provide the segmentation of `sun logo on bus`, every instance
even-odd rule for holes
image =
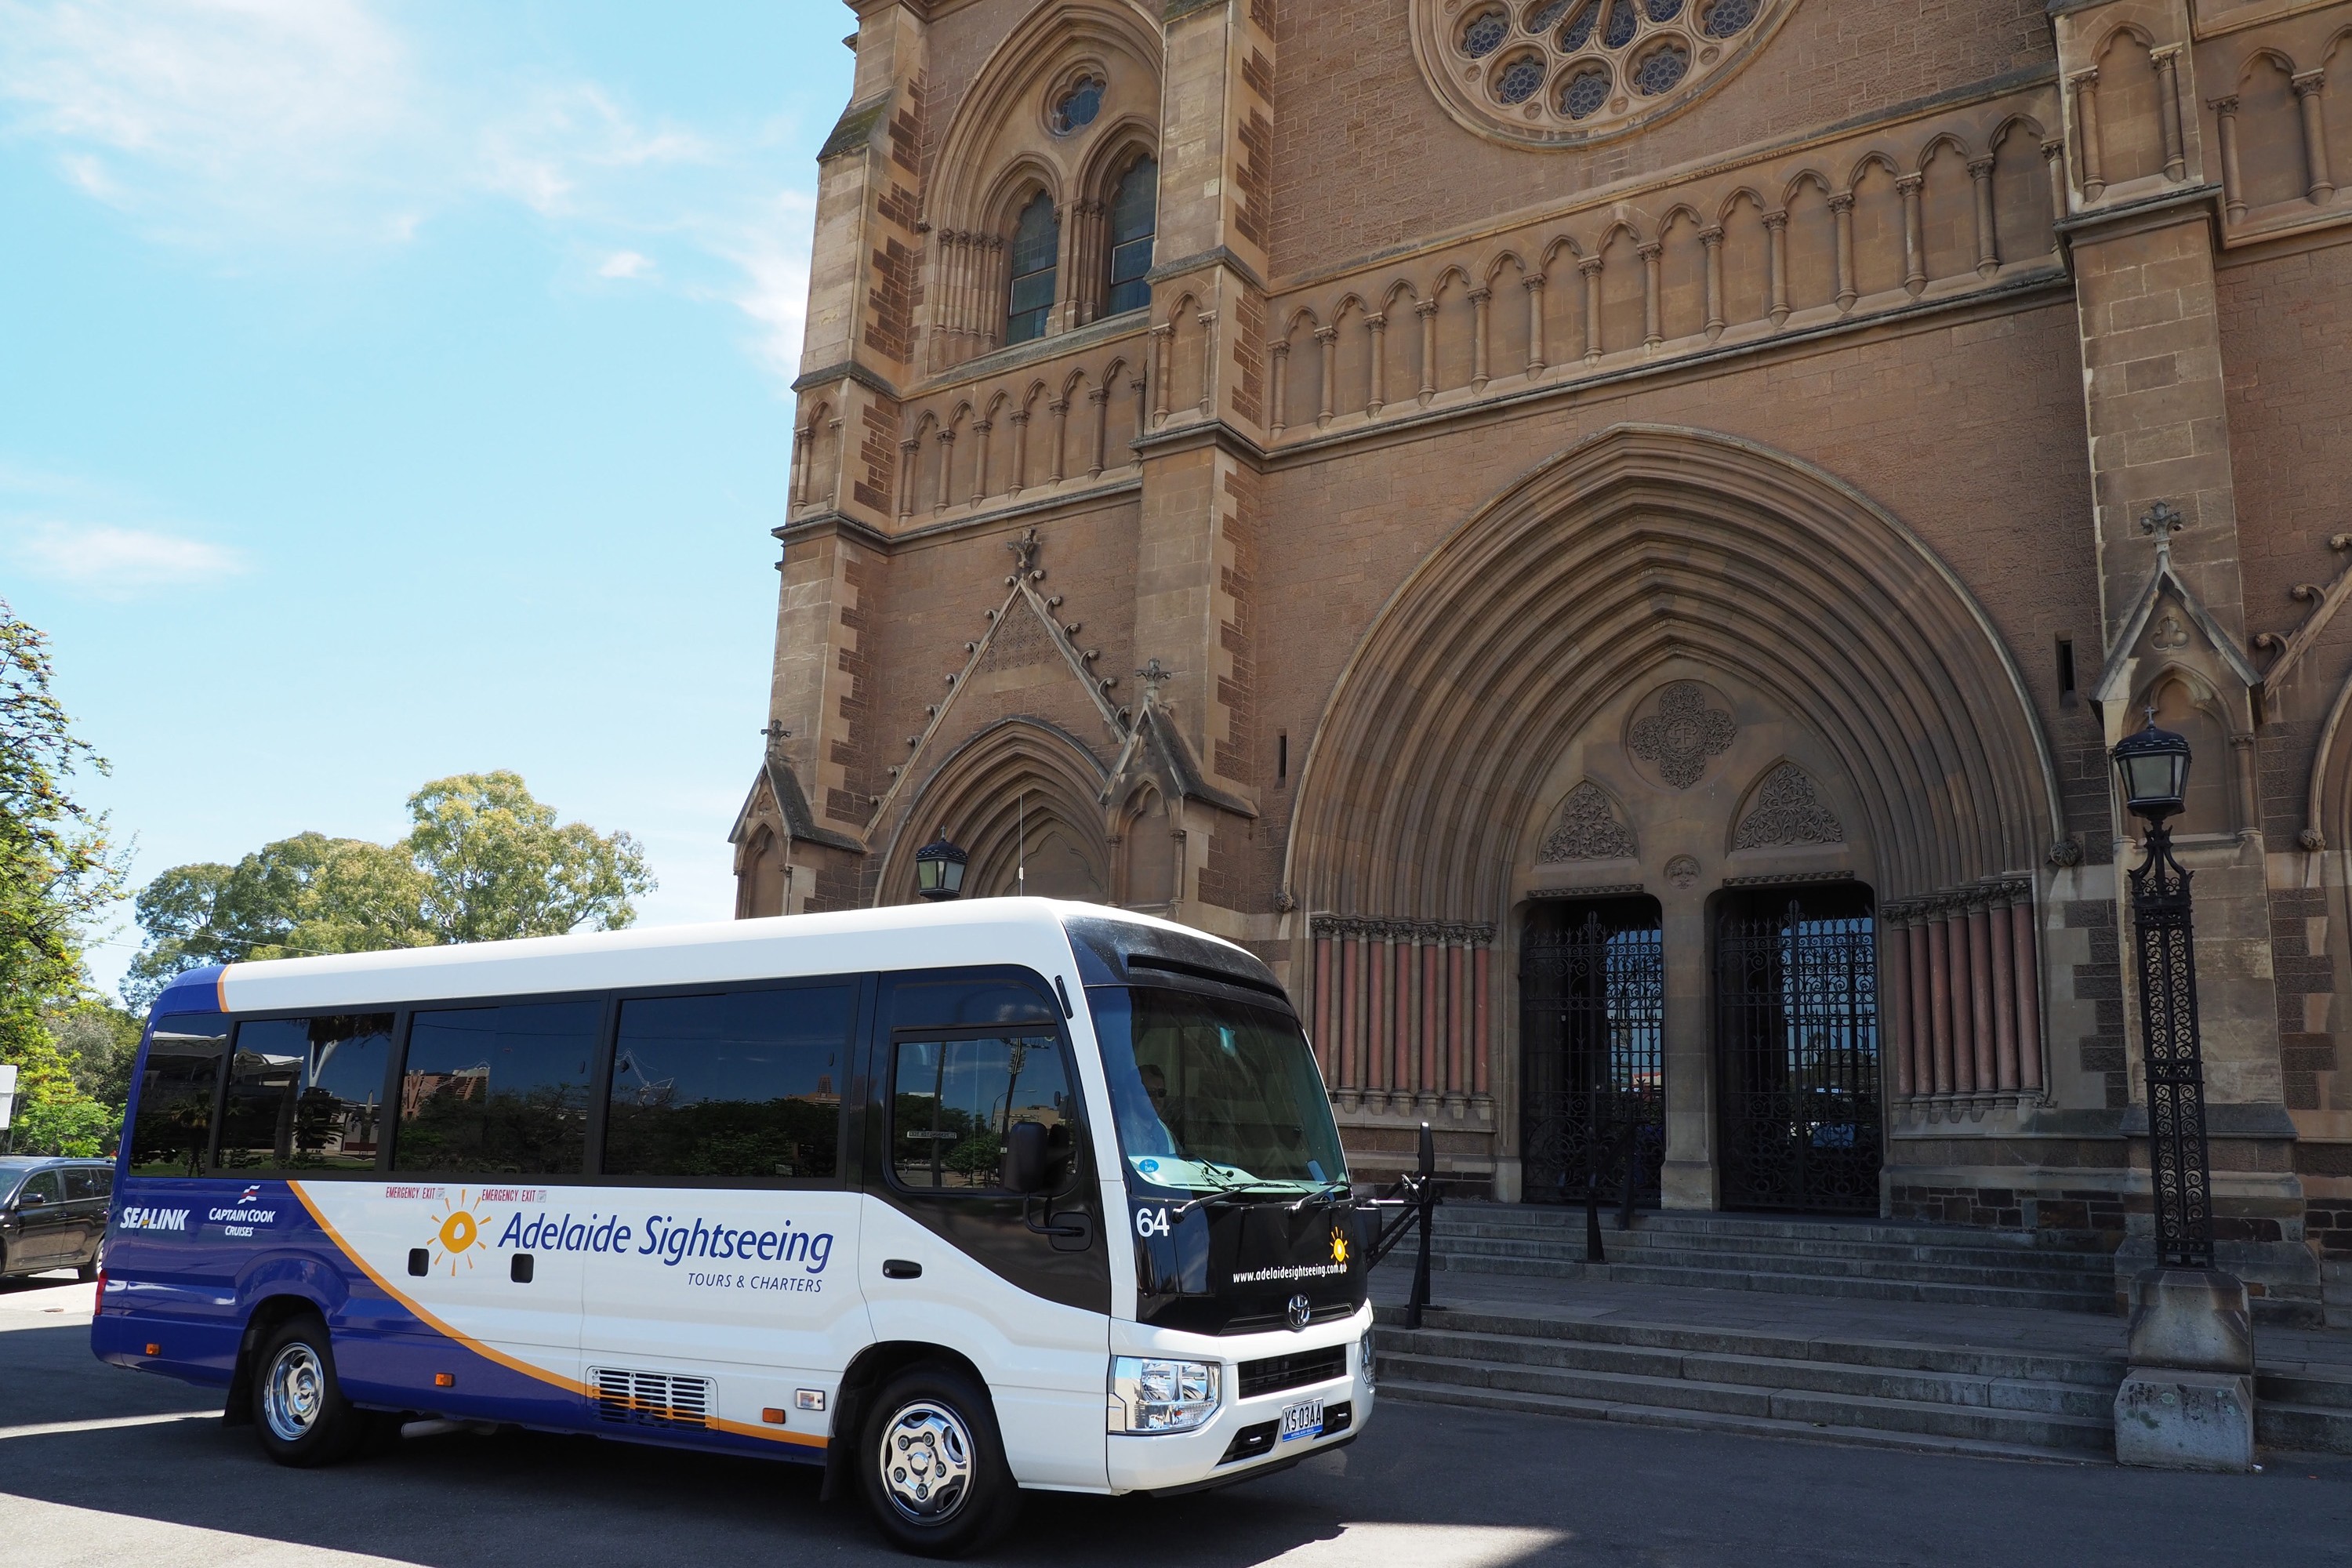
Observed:
[[[1335,1265],[1344,1266],[1349,1260],[1349,1249],[1346,1236],[1340,1227],[1334,1226],[1330,1237],[1330,1260]]]
[[[461,1261],[467,1269],[474,1267],[473,1254],[489,1246],[483,1233],[487,1218],[472,1210],[463,1188],[454,1200],[443,1197],[443,1214],[435,1231],[433,1265],[436,1268],[446,1264],[454,1277]]]

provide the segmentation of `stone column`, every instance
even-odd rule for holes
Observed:
[[[2240,101],[2235,94],[2210,100],[2210,106],[2215,112],[2223,184],[2225,212],[2228,222],[2233,225],[2243,221],[2249,206],[2243,197],[2243,182],[2240,163],[2237,127]]]
[[[1271,386],[1268,426],[1270,439],[1279,440],[1286,428],[1286,406],[1288,389],[1288,366],[1291,345],[1286,338],[1269,344],[1271,369]]]
[[[1597,363],[1603,353],[1601,311],[1601,272],[1604,263],[1602,257],[1595,256],[1580,259],[1578,266],[1584,281],[1585,337],[1584,360],[1589,364]]]
[[[1655,350],[1663,342],[1662,272],[1663,243],[1654,241],[1636,247],[1643,267],[1644,303],[1644,348]]]
[[[1492,298],[1491,288],[1482,287],[1470,290],[1468,296],[1474,310],[1472,342],[1473,362],[1471,381],[1474,393],[1483,393],[1490,379],[1487,365],[1488,358],[1489,310]]]
[[[1433,398],[1437,390],[1435,380],[1437,358],[1437,314],[1441,305],[1439,300],[1433,299],[1416,303],[1415,311],[1421,321],[1421,373],[1418,400],[1425,407]]]
[[[1789,300],[1787,229],[1790,216],[1785,208],[1764,213],[1762,220],[1768,234],[1769,318],[1776,330],[1783,325],[1790,313]]]
[[[1666,1147],[1662,1174],[1662,1205],[1675,1210],[1713,1210],[1718,1203],[1709,951],[1705,889],[1696,885],[1686,890],[1670,887],[1661,891],[1664,994],[1663,1033]]]
[[[1546,279],[1543,273],[1536,273],[1523,279],[1523,287],[1527,299],[1528,327],[1528,356],[1525,369],[1528,378],[1532,381],[1540,376],[1546,367],[1545,319],[1544,296]]]
[[[1854,256],[1854,237],[1853,214],[1855,197],[1852,191],[1835,193],[1827,199],[1835,224],[1836,301],[1841,311],[1850,311],[1858,298]]]
[[[1896,187],[1902,201],[1906,268],[1904,286],[1907,293],[1916,298],[1922,293],[1928,280],[1926,268],[1921,197],[1925,176],[1915,173],[1897,178]]]
[[[1996,160],[1989,154],[1969,160],[1967,167],[1972,180],[1974,202],[1974,222],[1977,255],[1976,269],[1980,278],[1991,278],[1998,270],[2000,264],[1994,202],[1993,179]]]
[[[2151,60],[2157,68],[2159,119],[2166,178],[2177,184],[2185,178],[2186,156],[2179,102],[2179,65],[2181,47],[2177,45],[2152,50]]]
[[[2297,74],[2290,82],[2298,101],[2307,173],[2306,196],[2314,205],[2325,205],[2332,200],[2336,188],[2329,169],[2324,114],[2325,70],[2315,69]]]
[[[1370,396],[1366,411],[1369,416],[1377,416],[1385,404],[1385,363],[1384,338],[1386,321],[1385,312],[1372,312],[1364,319],[1370,342]]]
[[[1699,235],[1705,252],[1706,305],[1705,332],[1709,342],[1720,339],[1726,329],[1722,250],[1725,232],[1719,225],[1701,228]]]
[[[1314,334],[1320,348],[1321,377],[1319,396],[1318,426],[1327,426],[1335,416],[1334,387],[1336,376],[1336,327],[1324,326],[1317,328]]]
[[[2081,183],[2086,202],[2095,203],[2103,195],[2105,184],[2102,166],[2096,90],[2099,72],[2094,68],[2076,73],[2071,79],[2075,108],[2074,132],[2080,144],[2079,163]]]

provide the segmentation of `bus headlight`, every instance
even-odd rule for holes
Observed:
[[[1220,1402],[1220,1365],[1209,1363],[1118,1356],[1112,1360],[1108,1415],[1109,1431],[1132,1434],[1171,1433],[1196,1429],[1210,1420]]]

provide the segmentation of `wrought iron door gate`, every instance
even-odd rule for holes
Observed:
[[[1648,898],[1539,906],[1529,913],[1521,948],[1523,1196],[1529,1202],[1584,1202],[1588,1174],[1597,1174],[1609,1201],[1620,1200],[1631,1159],[1636,1204],[1656,1206],[1664,1146],[1663,1081],[1664,951],[1659,905]]]
[[[1717,923],[1717,1050],[1721,1203],[1726,1209],[1874,1214],[1879,1212],[1882,1129],[1874,911],[1867,891],[1848,885],[1727,900]]]

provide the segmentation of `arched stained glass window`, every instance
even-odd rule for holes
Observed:
[[[1011,244],[1008,315],[1004,340],[1009,345],[1043,337],[1055,296],[1056,268],[1060,222],[1050,195],[1041,191],[1025,207],[1017,219]]]
[[[1153,158],[1144,156],[1129,169],[1116,190],[1109,205],[1109,267],[1105,314],[1115,314],[1145,307],[1150,303],[1150,289],[1148,278],[1151,266],[1156,224],[1157,163]]]

